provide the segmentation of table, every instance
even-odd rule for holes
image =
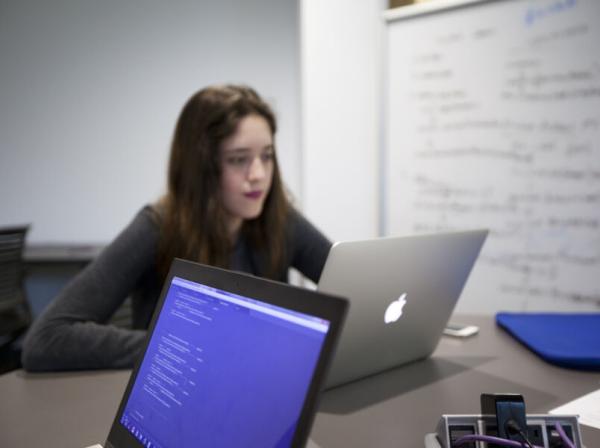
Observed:
[[[545,363],[494,324],[491,316],[457,316],[452,320],[481,326],[480,334],[465,340],[443,337],[432,357],[327,391],[323,394],[311,436],[321,448],[338,447],[422,447],[425,433],[433,431],[441,414],[479,414],[479,395],[483,392],[510,392],[524,394],[528,413],[545,413],[563,403],[600,388],[600,374],[564,369]],[[0,376],[0,447],[81,447],[104,442],[129,376],[130,371],[109,371],[30,374],[19,370]],[[590,448],[600,446],[600,430],[581,425],[584,444]]]

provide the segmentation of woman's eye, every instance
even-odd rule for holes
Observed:
[[[270,161],[274,159],[274,152],[272,151],[267,151],[261,155],[262,160],[265,162]]]
[[[227,159],[227,163],[234,166],[241,166],[245,165],[248,161],[248,156],[234,156],[236,157],[231,157]]]

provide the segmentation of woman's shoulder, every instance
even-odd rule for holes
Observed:
[[[290,204],[288,207],[287,212],[287,220],[286,224],[289,225],[295,225],[303,222],[307,222],[306,218],[303,215],[294,205]]]
[[[143,241],[152,241],[154,243],[159,237],[162,218],[160,213],[153,204],[146,204],[135,214],[129,225],[122,230],[115,240],[117,244],[125,242],[140,244],[143,244]]]
[[[307,228],[313,227],[309,220],[304,216],[302,212],[292,205],[290,205],[287,213],[286,228],[291,229],[295,231],[301,231]]]
[[[154,203],[149,203],[143,206],[138,212],[134,220],[139,220],[158,228],[161,224],[163,220],[164,214],[164,207],[159,201]]]
[[[288,224],[286,228],[288,232],[287,238],[287,249],[291,264],[293,266],[314,282],[317,282],[331,246],[329,239],[297,209],[291,207],[288,216]]]
[[[289,208],[286,226],[288,237],[291,241],[302,244],[315,239],[324,241],[329,243],[328,239],[324,236],[318,228],[305,217],[301,211],[291,205]]]

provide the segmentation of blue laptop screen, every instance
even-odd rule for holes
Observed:
[[[144,447],[241,447],[245,446],[286,447],[290,445],[329,326],[326,320],[271,305],[256,299],[241,296],[179,278],[174,276],[125,408],[119,421]]]

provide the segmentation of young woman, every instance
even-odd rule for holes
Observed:
[[[249,87],[229,85],[205,88],[191,97],[184,107],[177,122],[171,149],[167,193],[157,203],[143,208],[125,230],[67,286],[33,325],[24,342],[22,358],[24,368],[31,371],[131,367],[141,351],[143,340],[170,264],[174,256],[287,282],[288,268],[292,266],[314,281],[318,281],[331,243],[289,204],[282,184],[275,151],[276,120],[269,106]],[[105,324],[129,295],[132,299],[133,330],[124,329]]]

